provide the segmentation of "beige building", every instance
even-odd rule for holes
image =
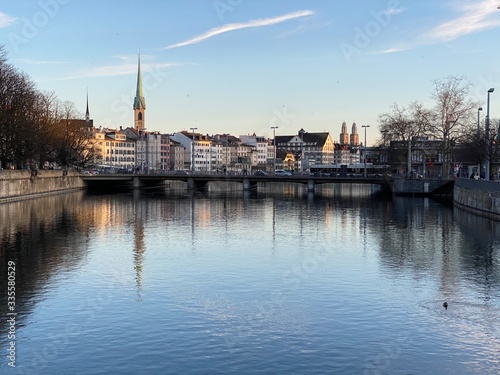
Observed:
[[[94,129],[94,140],[93,144],[94,152],[94,164],[99,168],[120,169],[124,168],[131,171],[134,169],[136,161],[135,140],[128,137],[124,131],[115,129],[97,128],[99,129]]]
[[[181,170],[185,169],[185,148],[180,143],[173,140],[169,138],[169,164],[170,170]]]
[[[308,133],[302,128],[297,135],[280,136],[276,136],[276,144],[277,150],[291,151],[296,157],[296,159],[300,158],[302,167],[302,169],[306,169],[313,165],[322,164],[330,164],[334,163],[334,156],[335,146],[332,138],[329,132]]]

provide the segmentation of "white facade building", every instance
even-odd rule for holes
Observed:
[[[186,131],[175,133],[169,138],[181,144],[186,149],[185,158],[185,164],[190,166],[190,169],[196,172],[210,172],[212,169],[212,155],[211,151],[212,141],[206,136],[196,133],[190,133]]]
[[[263,165],[267,164],[267,161],[269,157],[268,152],[268,142],[266,138],[262,136],[258,136],[254,135],[241,135],[240,138],[243,143],[250,145],[254,147],[256,151],[256,155],[252,164],[254,165]]]

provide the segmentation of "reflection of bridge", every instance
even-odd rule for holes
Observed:
[[[82,180],[86,183],[87,187],[98,189],[102,188],[123,187],[137,188],[146,187],[162,187],[165,181],[180,181],[187,182],[188,189],[194,189],[201,190],[206,188],[209,182],[234,182],[241,183],[245,191],[256,188],[258,183],[295,183],[306,184],[309,191],[314,191],[316,185],[329,183],[381,185],[385,189],[391,189],[394,181],[390,178],[384,177],[322,177],[302,175],[284,176],[265,176],[243,175],[221,175],[201,174],[187,175],[165,174],[102,174],[100,175],[82,175]]]

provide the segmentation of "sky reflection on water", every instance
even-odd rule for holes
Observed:
[[[80,193],[0,205],[1,279],[6,280],[6,261],[16,260],[18,323],[17,341],[18,367],[11,373],[58,374],[98,374],[311,373],[371,374],[498,373],[500,353],[500,306],[499,223],[482,219],[431,199],[413,198],[374,199],[368,187],[325,187],[315,197],[294,186],[250,195],[237,192],[190,196],[183,193],[164,195],[87,195]],[[0,344],[6,348],[6,336],[0,336]],[[447,311],[442,306],[443,300],[450,303]],[[6,333],[6,324],[1,322],[0,329]],[[5,287],[1,299],[6,302]],[[5,356],[0,365],[6,368]]]

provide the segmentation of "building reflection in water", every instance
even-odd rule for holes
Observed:
[[[18,323],[21,328],[24,323],[23,317],[30,314],[38,300],[43,297],[44,291],[48,289],[67,273],[77,268],[84,262],[87,253],[90,228],[92,224],[87,211],[83,209],[81,203],[84,192],[74,193],[9,203],[0,204],[0,277],[2,281],[7,280],[7,265],[9,261],[14,261],[16,265],[16,311],[20,313]],[[7,306],[7,288],[1,288],[1,300],[2,306]],[[5,332],[5,322],[2,318],[0,322],[0,331]]]
[[[144,220],[147,216],[147,210],[148,206],[144,201],[137,197],[134,197],[134,206],[135,210],[134,215],[135,216],[133,229],[134,237],[134,245],[133,254],[136,285],[137,297],[140,302],[142,299],[141,293],[142,291],[142,283],[143,261],[145,250],[145,239]]]
[[[486,301],[498,299],[500,287],[500,269],[499,256],[500,223],[447,207],[429,199],[411,198],[371,199],[373,193],[370,187],[323,186],[313,195],[298,185],[262,189],[256,194],[245,194],[240,191],[224,193],[212,189],[210,193],[189,195],[182,191],[156,196],[131,195],[87,196],[82,192],[0,205],[0,277],[6,281],[7,261],[15,259],[17,267],[17,303],[24,316],[28,315],[48,286],[69,271],[81,266],[92,251],[91,243],[98,242],[104,236],[116,236],[123,239],[123,243],[130,246],[129,271],[140,302],[143,297],[143,283],[147,277],[146,256],[150,250],[169,252],[169,238],[186,238],[186,252],[203,251],[203,232],[212,229],[219,233],[218,245],[227,248],[228,244],[235,244],[241,230],[252,232],[252,220],[260,220],[268,229],[272,244],[271,250],[275,256],[276,245],[282,236],[298,233],[297,247],[288,251],[308,252],[308,242],[312,237],[315,243],[332,243],[349,244],[355,239],[364,244],[363,253],[374,248],[379,267],[395,280],[408,273],[417,283],[431,275],[438,275],[439,282],[432,298],[452,301],[462,288],[470,288]],[[150,225],[161,228],[155,232],[162,238],[148,238]],[[492,310],[477,308],[478,314],[491,314]],[[320,239],[316,228],[327,228]],[[247,227],[233,225],[248,220]],[[6,289],[2,288],[2,301],[6,300]],[[255,233],[255,242],[259,241],[260,233]],[[0,329],[5,330],[5,322],[0,322]],[[488,321],[499,321],[490,317]],[[464,284],[464,277],[470,283]]]

